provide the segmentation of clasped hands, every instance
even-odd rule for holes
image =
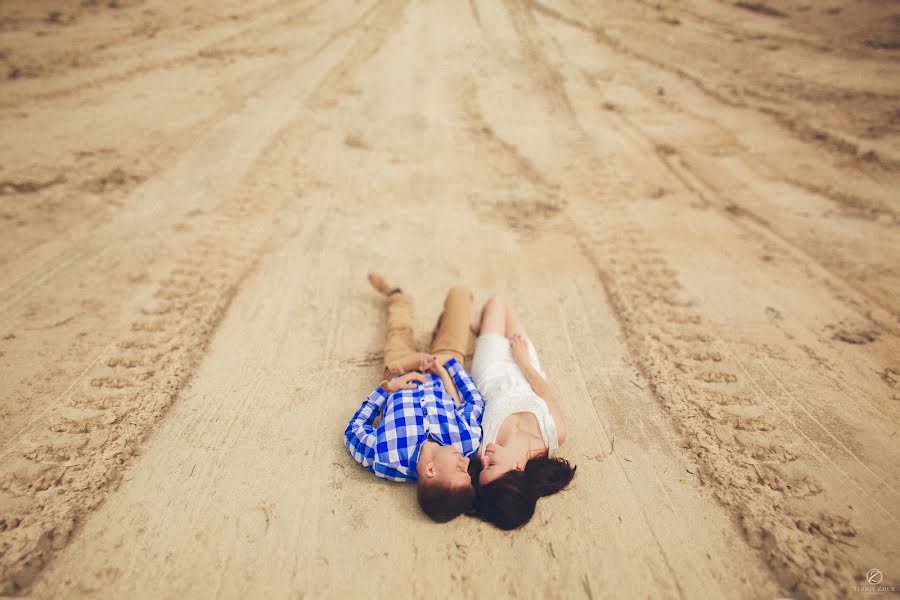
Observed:
[[[381,386],[387,393],[393,393],[402,389],[414,389],[419,385],[426,382],[427,378],[424,373],[432,373],[440,377],[445,368],[439,361],[435,355],[426,355],[420,360],[417,371],[412,371],[395,378],[383,381]]]

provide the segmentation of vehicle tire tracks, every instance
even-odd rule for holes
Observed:
[[[854,141],[836,132],[812,124],[798,116],[776,108],[750,102],[721,92],[707,85],[702,76],[693,73],[682,67],[672,65],[664,60],[658,59],[632,48],[621,39],[612,35],[603,28],[566,15],[535,0],[521,0],[527,2],[536,11],[556,21],[578,29],[594,37],[597,42],[630,57],[669,73],[689,82],[697,89],[714,100],[731,107],[749,109],[768,115],[795,137],[804,141],[822,146],[841,155],[850,157],[865,164],[873,164],[890,173],[900,171],[900,157],[872,149],[864,148]]]

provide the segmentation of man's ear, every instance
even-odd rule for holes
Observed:
[[[428,478],[435,478],[436,474],[433,461],[430,461],[425,464],[424,475]]]

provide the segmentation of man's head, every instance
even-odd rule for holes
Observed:
[[[475,493],[468,471],[469,460],[452,446],[443,446],[429,441],[422,446],[418,463],[417,499],[422,510],[433,520],[441,523],[449,521],[473,508],[475,499]]]

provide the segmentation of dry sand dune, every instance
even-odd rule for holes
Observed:
[[[0,8],[0,592],[41,598],[324,597],[452,597],[851,598],[871,568],[883,572],[882,585],[900,585],[900,70],[900,8],[877,0],[810,2],[507,0],[412,2],[7,0]],[[341,443],[346,421],[379,378],[385,311],[364,277],[377,267],[415,293],[423,343],[449,285],[468,283],[479,302],[498,292],[519,306],[571,425],[562,454],[580,467],[570,490],[542,501],[528,527],[507,533],[465,517],[438,527],[419,514],[412,487],[378,480],[356,464]]]

